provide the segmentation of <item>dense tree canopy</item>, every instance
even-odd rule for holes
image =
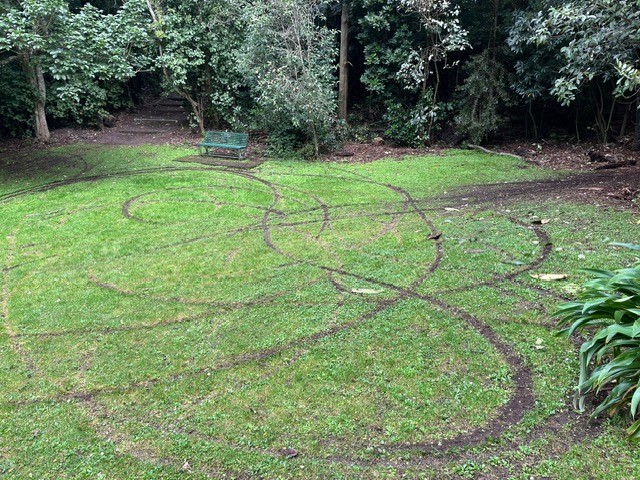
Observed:
[[[145,62],[131,47],[145,41],[146,32],[140,16],[141,11],[139,2],[128,2],[114,14],[105,14],[92,5],[87,3],[74,13],[69,9],[69,4],[62,0],[13,0],[0,3],[0,53],[5,52],[2,61],[3,67],[13,61],[19,64],[31,88],[28,95],[24,96],[26,107],[33,110],[33,127],[37,139],[46,140],[50,137],[46,115],[64,118],[80,123],[93,124],[99,121],[100,116],[106,114],[106,108],[114,103],[112,96],[117,96],[123,81],[133,77]]]
[[[336,99],[333,88],[334,82],[335,51],[331,33],[317,21],[320,13],[314,0],[267,0],[255,3],[244,10],[247,37],[240,58],[240,64],[244,75],[253,91],[259,117],[263,119],[263,125],[273,131],[300,130],[306,132],[313,143],[315,153],[317,156],[321,136],[326,135],[333,117],[336,113]]]
[[[346,91],[350,125],[367,125],[396,143],[420,145],[437,141],[488,140],[501,131],[515,136],[537,138],[554,134],[581,139],[591,136],[602,142],[627,135],[635,119],[636,141],[640,141],[638,98],[640,93],[640,2],[636,0],[531,0],[478,2],[474,0],[327,0],[271,0],[263,2],[235,2],[228,0],[0,0],[0,135],[19,135],[31,130],[40,140],[47,140],[49,122],[95,125],[110,111],[129,106],[133,100],[131,79],[136,78],[136,88],[161,89],[182,95],[197,128],[255,128],[274,136],[310,142],[317,153],[321,144],[345,132],[337,120],[339,27],[343,27],[343,65],[350,70],[348,89],[343,84],[342,119]]]
[[[580,0],[550,6],[542,10],[519,15],[511,32],[510,43],[514,50],[521,52],[524,44],[533,45],[544,48],[558,58],[557,73],[550,78],[553,82],[550,92],[565,106],[576,101],[580,93],[587,93],[593,106],[597,130],[601,140],[606,143],[610,134],[617,101],[637,100],[640,84],[638,80],[638,68],[640,64],[640,2],[633,0],[606,0],[590,1]],[[542,64],[546,57],[532,57],[526,61]]]
[[[230,0],[190,0],[184,1],[162,0],[146,1],[152,22],[150,32],[155,47],[152,64],[161,75],[165,90],[175,91],[184,97],[190,107],[195,121],[201,131],[205,130],[205,122],[218,126],[224,118],[229,121],[233,118],[238,92],[242,84],[235,58],[242,43],[242,28],[241,10],[238,3]]]

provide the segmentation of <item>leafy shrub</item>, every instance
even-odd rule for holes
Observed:
[[[335,116],[336,104],[333,79],[335,51],[332,32],[320,24],[319,4],[315,0],[308,2],[301,0],[271,0],[263,2],[250,3],[242,10],[247,27],[245,43],[238,57],[239,68],[253,93],[257,107],[262,111],[261,117],[266,121],[262,128],[268,131],[280,128],[297,132],[313,143],[314,155],[318,155],[323,140],[330,130],[332,121]]]
[[[560,324],[566,326],[557,334],[567,336],[581,332],[592,327],[597,328],[591,339],[583,343],[580,350],[580,375],[575,400],[575,407],[584,412],[585,396],[590,393],[608,392],[605,398],[591,415],[596,416],[605,411],[612,415],[629,405],[631,414],[635,419],[640,403],[640,267],[634,267],[613,272],[600,270],[584,270],[596,277],[586,283],[577,300],[560,305],[557,315],[562,317]],[[628,434],[635,439],[640,439],[640,418],[628,428]]]
[[[343,129],[339,131],[338,138],[343,141],[351,141],[359,143],[370,143],[376,135],[374,131],[365,123],[352,120],[345,128],[341,124],[337,127]]]
[[[456,89],[460,113],[455,120],[461,132],[467,136],[473,143],[481,143],[490,135],[496,132],[505,121],[500,113],[504,106],[510,105],[512,101],[506,86],[507,82],[507,73],[504,66],[489,56],[488,52],[473,57],[468,63],[466,69],[468,76],[463,84]]]
[[[105,107],[107,102],[107,92],[96,83],[66,82],[67,83],[54,82],[49,91],[49,97],[47,107],[48,113],[54,117],[72,123],[76,123],[80,125],[95,126],[99,123],[99,119],[108,113]]]
[[[304,147],[306,143],[306,137],[298,131],[287,126],[281,125],[273,128],[269,133],[266,146],[266,152],[270,157],[281,158],[294,158],[296,151]]]
[[[110,82],[98,81],[91,83],[71,82],[52,82],[49,89],[47,108],[48,113],[55,119],[64,124],[75,124],[95,127],[101,124],[103,118],[111,112],[133,107],[131,99],[126,91],[124,82],[114,80]]]
[[[392,142],[399,146],[408,146],[413,147],[424,146],[430,138],[423,127],[411,121],[413,116],[412,112],[413,111],[398,104],[393,104],[388,107],[387,113],[384,118],[388,125],[385,134]]]
[[[431,139],[431,130],[437,115],[437,106],[431,109],[432,105],[424,105],[422,101],[410,108],[400,104],[389,104],[384,118],[387,123],[387,128],[384,133],[387,138],[397,145],[403,147],[423,147],[428,144]]]
[[[306,137],[300,135],[300,132],[292,131],[280,131],[272,133],[268,136],[264,152],[268,157],[275,158],[282,160],[303,160],[310,161],[318,159],[315,150],[314,145],[308,142]],[[321,152],[326,153],[324,150],[325,144],[323,144]]]
[[[31,130],[33,122],[32,118],[35,94],[25,75],[15,62],[0,68],[0,136],[20,136]]]

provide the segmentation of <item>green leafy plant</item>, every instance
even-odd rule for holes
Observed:
[[[458,129],[474,143],[481,143],[498,130],[505,120],[502,114],[504,107],[513,104],[507,85],[508,74],[504,66],[494,58],[490,57],[489,51],[471,58],[466,69],[468,76],[464,84],[460,85],[457,90],[458,105],[460,112],[456,119]]]
[[[590,393],[608,392],[606,397],[593,412],[593,417],[607,411],[611,416],[630,404],[630,413],[635,419],[640,402],[640,266],[611,272],[602,270],[584,270],[595,277],[585,284],[576,301],[561,304],[556,314],[562,317],[560,324],[566,326],[557,334],[567,336],[582,332],[594,326],[597,330],[591,339],[583,343],[580,350],[580,375],[575,400],[575,407],[584,412],[585,397]],[[628,434],[635,439],[640,439],[640,418],[628,428]]]
[[[238,57],[238,64],[253,94],[262,122],[261,128],[267,131],[284,129],[304,135],[313,146],[314,156],[318,156],[321,145],[329,132],[335,116],[336,106],[332,76],[335,66],[335,56],[332,31],[320,24],[320,11],[316,2],[269,0],[248,5],[243,11],[244,20],[247,26],[245,43]]]
[[[33,98],[34,94],[30,84],[28,83],[24,73],[17,65],[11,63],[0,68],[0,136],[21,136],[31,129],[33,122],[31,115],[31,111],[33,107]]]
[[[147,43],[145,5],[139,0],[126,2],[113,14],[107,15],[89,2],[73,12],[66,1],[56,0],[39,1],[26,0],[19,2],[0,2],[0,68],[11,62],[21,67],[25,84],[30,86],[30,96],[25,104],[29,106],[32,118],[29,125],[33,127],[36,139],[46,141],[51,137],[47,121],[52,117],[83,124],[98,124],[100,118],[107,114],[107,108],[121,106],[120,98],[126,82],[148,66],[149,61],[141,48]],[[17,121],[23,123],[23,113],[9,110],[8,114],[17,116]]]
[[[400,104],[389,102],[387,112],[384,118],[387,122],[386,137],[399,146],[422,147],[432,142],[433,133],[441,130],[446,121],[451,118],[452,104],[448,102],[441,102],[437,104],[433,101],[434,89],[428,89],[416,104],[408,107]]]
[[[384,117],[388,125],[385,134],[393,143],[399,146],[403,146],[418,147],[423,146],[428,142],[429,137],[423,125],[411,121],[413,116],[411,110],[399,104],[389,104],[387,113]]]

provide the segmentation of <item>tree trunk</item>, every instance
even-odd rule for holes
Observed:
[[[341,23],[340,49],[339,68],[339,92],[338,96],[339,110],[339,118],[346,122],[348,119],[348,52],[349,40],[349,11],[347,2],[342,2]]]
[[[40,66],[34,66],[34,74],[38,95],[35,107],[35,125],[36,139],[45,142],[50,141],[50,132],[47,124],[45,107],[46,99],[46,86],[42,71]]]
[[[618,137],[621,139],[626,133],[627,126],[630,112],[632,104],[628,104],[626,108],[625,109],[623,118],[620,130]]]
[[[532,102],[530,99],[528,102],[528,113],[532,122],[534,136],[533,140],[537,142],[539,139],[538,129],[535,118],[532,111]]]
[[[154,23],[157,23],[157,16],[156,16],[154,8],[151,2],[151,0],[146,0],[146,3],[151,16]]]
[[[185,98],[188,102],[192,108],[194,114],[198,123],[198,127],[202,135],[205,135],[206,131],[205,130],[204,118],[204,114],[202,105],[197,102],[194,98],[185,91],[181,89],[176,89],[176,92]]]
[[[636,98],[636,109],[635,122],[634,139],[631,147],[635,150],[640,150],[640,99]]]
[[[489,42],[489,50],[492,56],[492,59],[495,63],[497,55],[497,49],[496,47],[497,43],[498,21],[498,16],[500,9],[500,0],[494,0],[493,7],[493,22],[491,34]]]
[[[314,154],[315,158],[318,158],[319,154],[319,138],[317,128],[315,124],[316,123],[312,123],[311,128],[312,128],[312,132],[314,148]]]
[[[632,144],[632,149],[636,150],[640,150],[640,92],[636,92],[636,108],[635,123],[634,138]],[[633,200],[636,202],[639,198],[637,192]],[[636,188],[640,188],[640,184],[636,184]]]
[[[38,65],[31,65],[28,55],[20,55],[20,63],[36,95],[33,109],[34,119],[35,138],[39,141],[45,142],[49,141],[51,137],[46,118],[45,103],[46,105],[46,86],[41,67]]]
[[[176,93],[177,93],[187,100],[192,109],[198,123],[198,127],[201,134],[205,135],[204,109],[202,104],[194,99],[187,91],[177,86],[173,80],[169,71],[164,64],[162,68],[163,75],[166,81],[172,86]],[[146,0],[148,10],[154,23],[158,22],[158,18],[151,0]],[[159,40],[157,45],[159,54],[163,56],[163,50],[161,42]]]

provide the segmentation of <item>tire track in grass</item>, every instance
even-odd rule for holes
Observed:
[[[67,397],[66,400],[73,400],[87,416],[93,429],[99,437],[112,443],[121,451],[132,456],[140,462],[187,472],[184,468],[180,468],[181,459],[159,455],[150,447],[139,447],[134,439],[123,432],[125,424],[129,422],[128,418],[120,416],[119,421],[121,426],[118,430],[109,425],[113,418],[113,413],[103,407],[97,397],[104,395],[108,395],[125,392],[119,389],[111,391],[94,391],[86,395]],[[284,364],[279,370],[286,368],[299,360],[306,350],[302,349],[311,346],[342,331],[353,328],[371,319],[397,302],[380,302],[383,306],[379,305],[350,324],[338,324],[324,332],[320,332],[300,341],[294,342],[285,347],[275,347],[254,355],[245,355],[235,361],[214,369],[207,369],[207,373],[235,367],[251,362],[267,360],[286,351],[299,348],[292,359]],[[212,443],[212,438],[178,426],[168,428],[164,425],[157,424],[147,419],[134,419],[138,424],[152,428],[164,436],[168,434],[185,436],[198,441]],[[223,469],[213,470],[199,466],[195,461],[188,469],[203,474],[208,478],[221,478],[231,473],[236,478],[244,478],[251,479],[256,477],[238,472],[233,472]],[[270,455],[281,456],[278,452],[265,450],[259,453]],[[162,382],[147,383],[144,388],[149,388]],[[246,451],[254,453],[259,450],[254,448]],[[269,374],[266,378],[277,373],[277,369]],[[204,371],[198,371],[198,376],[203,375]],[[175,376],[173,380],[177,380],[183,376]],[[86,370],[81,372],[82,377]],[[225,443],[226,446],[234,447]]]
[[[126,421],[117,421],[117,429],[114,425],[114,412],[107,410],[95,395],[76,398],[75,404],[86,419],[89,426],[97,438],[113,445],[117,456],[127,455],[143,464],[172,470],[176,473],[183,474],[192,473],[193,469],[186,460],[173,456],[161,455],[146,441],[135,439],[130,434],[126,433]],[[92,359],[95,354],[95,348],[85,354],[77,375],[79,389],[86,389],[87,373],[91,366]],[[201,474],[208,478],[219,479],[225,472],[218,470],[197,468],[196,472]]]
[[[499,420],[494,422],[492,428],[485,429],[481,428],[466,436],[461,436],[456,439],[440,442],[436,445],[428,444],[407,446],[411,449],[417,447],[431,453],[442,452],[466,445],[470,445],[502,433],[503,430],[519,422],[524,416],[525,412],[532,409],[536,403],[533,397],[533,381],[531,371],[523,363],[521,358],[515,354],[509,345],[499,339],[490,327],[458,308],[450,305],[438,298],[431,298],[430,301],[444,310],[452,312],[459,318],[463,319],[485,338],[499,351],[505,356],[512,369],[516,366],[516,388],[520,391],[521,387],[525,387],[526,393],[521,398],[513,397],[509,403],[502,408],[502,413]],[[552,250],[552,245],[549,236],[541,226],[535,225],[530,226],[512,217],[506,217],[511,221],[525,228],[532,229],[538,238],[538,243],[543,246],[539,256],[536,260],[524,268],[512,273],[494,276],[491,280],[480,285],[475,285],[467,289],[472,290],[482,286],[496,287],[499,283],[514,279],[523,273],[538,267],[545,262]],[[428,301],[428,296],[416,295],[415,290],[416,284],[412,292],[406,292]],[[406,193],[417,210],[419,210],[417,203]],[[367,178],[362,175],[354,174],[360,177]]]
[[[306,337],[302,337],[285,343],[254,352],[236,355],[226,360],[211,366],[185,371],[162,377],[153,377],[123,385],[94,388],[95,389],[65,391],[52,395],[32,398],[25,400],[2,402],[6,405],[19,406],[46,403],[54,403],[62,401],[84,400],[103,395],[110,395],[129,392],[141,389],[148,389],[162,383],[171,383],[186,378],[191,378],[203,375],[209,375],[213,373],[232,369],[251,362],[256,362],[268,359],[291,349],[311,346],[340,332],[352,329],[372,318],[383,310],[400,301],[400,297],[392,300],[382,300],[371,310],[355,320],[339,324],[312,334]]]
[[[33,377],[42,373],[36,364],[22,344],[18,335],[11,322],[10,315],[10,302],[11,294],[9,284],[11,267],[14,263],[17,239],[16,241],[17,228],[7,236],[8,246],[8,253],[5,262],[5,268],[2,269],[2,286],[0,304],[0,316],[2,319],[3,328],[8,338],[10,347],[17,355],[25,367],[27,372],[27,377]]]
[[[307,261],[298,261],[325,271],[331,280],[334,274],[355,278],[394,291],[396,298],[379,302],[375,309],[353,321],[338,325],[304,338],[257,352],[242,354],[210,368],[176,374],[167,378],[154,378],[120,387],[71,392],[39,400],[46,401],[72,400],[85,405],[91,415],[97,419],[105,413],[97,401],[97,396],[122,393],[138,388],[148,388],[159,383],[234,368],[249,362],[265,360],[288,350],[306,348],[341,331],[354,328],[404,299],[411,298],[422,300],[462,320],[487,341],[502,355],[512,371],[514,383],[519,394],[512,395],[508,403],[498,410],[498,415],[489,424],[440,442],[401,444],[387,446],[387,452],[417,451],[421,456],[407,463],[410,468],[437,464],[443,468],[442,455],[448,455],[447,462],[451,459],[480,458],[469,454],[468,449],[478,443],[486,443],[489,439],[501,436],[511,427],[521,421],[525,413],[533,409],[535,400],[532,391],[532,374],[523,361],[505,341],[499,338],[493,330],[478,318],[444,300],[440,296],[418,294],[415,290],[440,266],[444,251],[442,241],[435,241],[436,254],[434,261],[409,287],[405,288],[352,272],[347,271],[344,267],[334,268]],[[272,216],[281,217],[282,213],[276,207],[283,197],[276,185],[251,174],[230,172],[235,175],[257,181],[272,189],[274,196],[272,204],[266,209],[260,225],[265,243],[280,254],[287,256],[273,241],[270,230],[286,224],[273,221]],[[489,281],[466,288],[470,290],[482,286],[499,289],[498,284],[510,281],[518,283],[517,276],[542,264],[551,249],[546,232],[541,228],[532,227],[543,247],[539,257],[532,263],[517,271],[492,277]],[[50,188],[76,183],[139,174],[189,170],[222,171],[209,168],[176,168],[172,167],[142,170],[111,175],[87,177],[49,184]],[[418,215],[429,227],[433,236],[438,233],[424,211],[411,196],[401,188],[367,179],[368,183],[386,187],[404,197],[404,203],[410,205],[414,214]],[[557,422],[549,417],[540,428],[540,435],[552,434],[568,425],[570,418],[560,416]],[[328,458],[317,460],[367,466],[384,465],[402,465],[386,460],[363,462],[355,458]],[[4,268],[1,311],[7,330],[9,289],[7,268]],[[335,208],[319,202],[316,196],[323,218],[309,223],[320,223],[318,238],[331,224],[330,212]],[[0,201],[48,190],[45,185],[0,196]],[[142,453],[142,459],[163,466],[169,460],[153,453]],[[397,215],[403,216],[409,213],[404,207]],[[107,328],[97,334],[115,333]],[[228,308],[241,308],[238,304],[231,303]],[[317,177],[335,179],[334,175]],[[109,437],[110,431],[101,432]],[[107,289],[110,284],[99,285]],[[97,424],[96,429],[104,428]],[[170,300],[182,300],[176,297]],[[171,459],[173,466],[176,459]]]
[[[556,299],[557,301],[564,302],[572,300],[568,297],[555,291],[544,288],[543,287],[521,279],[515,278],[511,280],[516,284],[529,290],[532,290],[541,295],[546,297],[550,297]]]
[[[265,305],[273,303],[280,298],[290,293],[289,291],[281,291],[271,295],[254,300],[231,302],[218,301],[200,298],[170,297],[156,295],[146,294],[133,290],[124,288],[117,285],[105,282],[97,278],[94,273],[89,272],[88,277],[89,281],[97,287],[117,293],[124,296],[130,296],[168,303],[178,303],[188,305],[199,305],[224,309],[235,309],[250,306],[256,306]],[[302,284],[299,288],[307,288],[320,282],[316,279]]]
[[[471,326],[478,333],[486,339],[500,352],[515,373],[514,378],[518,392],[526,392],[515,396],[499,411],[498,419],[493,421],[491,428],[479,428],[468,434],[461,435],[455,438],[440,442],[428,444],[394,445],[385,447],[395,450],[419,450],[430,454],[438,453],[458,447],[485,440],[490,436],[500,435],[504,429],[520,421],[523,417],[525,412],[534,405],[531,372],[523,365],[522,361],[505,342],[502,342],[490,328],[469,314],[438,299],[416,294],[415,289],[427,278],[428,274],[436,270],[442,259],[442,246],[439,241],[438,253],[435,260],[425,274],[415,281],[409,289],[403,289],[394,285],[380,282],[375,279],[362,277],[343,270],[314,265],[333,273],[337,273],[363,279],[374,284],[379,284],[392,289],[401,294],[397,300],[413,297],[428,301],[442,309],[453,313]],[[282,255],[287,255],[273,243],[268,218],[271,212],[267,209],[263,223],[264,239],[268,246]],[[408,203],[412,204],[422,218],[430,227],[434,235],[435,229],[426,216],[419,208],[409,194],[399,189],[393,189],[406,195]],[[548,252],[544,249],[537,263],[542,263]],[[279,195],[274,195],[273,209],[280,199]],[[528,268],[534,268],[534,264]]]
[[[390,284],[384,284],[385,287],[390,287],[400,292],[402,297],[413,296],[414,292],[412,290],[422,283],[428,275],[437,269],[442,259],[443,250],[442,244],[440,241],[436,242],[437,252],[435,260],[423,275],[413,283],[410,289],[404,291]],[[271,207],[266,210],[263,219],[263,229],[265,241],[271,248],[283,254],[272,242],[269,226],[269,216],[276,211],[275,207],[282,197],[277,188],[268,182],[264,181],[263,183],[271,188],[273,192],[274,200]],[[414,199],[405,191],[399,188],[392,188],[392,190],[405,197],[405,202],[409,203],[427,225],[429,225],[432,235],[436,234],[435,228],[426,215],[417,205]],[[366,278],[351,274],[343,269],[325,269],[328,271],[340,273],[342,275],[354,276],[372,283],[378,283],[376,279],[370,278]],[[113,287],[110,285],[100,285],[106,287]],[[179,301],[183,299],[172,299]],[[250,175],[244,175],[243,176],[250,177]],[[97,279],[92,279],[95,283]]]

